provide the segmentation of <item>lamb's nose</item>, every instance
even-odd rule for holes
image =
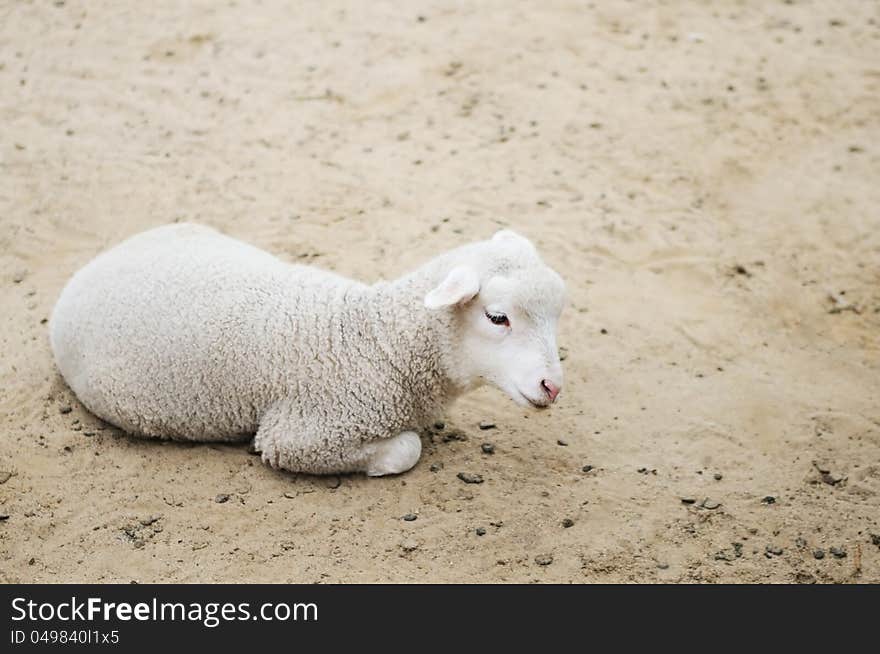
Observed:
[[[549,397],[551,402],[554,402],[561,389],[549,380],[545,379],[540,382],[543,388]]]

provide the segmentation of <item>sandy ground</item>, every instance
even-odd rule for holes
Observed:
[[[525,582],[880,582],[880,9],[873,2],[541,2],[423,3],[355,2],[249,3],[4,2],[0,16],[0,581]],[[510,226],[530,236],[569,283],[571,300],[560,329],[568,384],[552,412],[526,413],[497,391],[485,389],[456,404],[442,433],[425,434],[425,455],[413,472],[393,479],[321,478],[274,473],[239,446],[193,446],[135,440],[98,421],[77,404],[53,367],[44,324],[65,279],[102,249],[140,230],[175,220],[202,221],[278,254],[368,280],[397,275],[444,249]],[[480,472],[486,483],[467,486],[455,477],[459,471]]]

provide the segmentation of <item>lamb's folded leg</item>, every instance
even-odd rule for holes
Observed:
[[[372,441],[362,446],[362,449],[366,455],[366,464],[365,471],[368,476],[379,476],[402,473],[412,468],[420,458],[422,445],[417,433],[410,431],[406,431],[394,437]]]
[[[254,440],[254,448],[261,453],[262,460],[273,468],[313,474],[334,474],[354,472],[364,472],[370,476],[378,476],[402,473],[414,466],[421,455],[421,441],[415,432],[407,431],[389,438],[381,438],[364,442],[358,438],[348,438],[344,435],[328,433],[314,424],[289,406],[275,406],[263,416]]]

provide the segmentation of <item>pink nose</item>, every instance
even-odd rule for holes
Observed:
[[[545,379],[540,383],[548,396],[549,396],[551,403],[554,402],[560,391],[560,388],[550,381]]]

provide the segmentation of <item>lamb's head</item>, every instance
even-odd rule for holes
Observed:
[[[457,376],[466,386],[488,382],[506,393],[519,405],[543,408],[554,402],[562,386],[563,375],[558,353],[556,332],[565,297],[565,287],[561,277],[544,263],[529,240],[509,230],[501,230],[492,239],[461,249],[461,256],[455,258],[445,276],[424,298],[425,306],[431,310],[451,312],[452,365]]]

